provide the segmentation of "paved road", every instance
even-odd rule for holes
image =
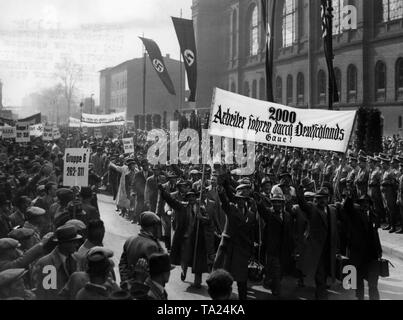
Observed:
[[[119,281],[119,273],[117,268],[122,251],[123,245],[128,237],[139,234],[139,226],[132,224],[118,215],[113,201],[111,197],[104,195],[99,195],[98,198],[101,215],[106,227],[105,246],[114,251],[114,260],[116,267],[116,273]],[[167,287],[167,290],[170,300],[204,300],[208,298],[207,288],[205,284],[206,274],[203,278],[203,285],[202,289],[196,289],[191,286],[194,278],[192,274],[188,274],[188,277],[184,283],[180,279],[180,268],[178,267],[172,271],[170,281]],[[381,279],[379,287],[382,300],[403,300],[403,261],[392,257],[388,257],[396,268],[391,268],[391,278]],[[296,283],[295,279],[283,279],[283,292],[285,299],[309,300],[314,298],[314,288],[296,288]],[[354,291],[344,291],[340,285],[336,285],[335,287],[330,289],[330,299],[335,300],[355,300]],[[251,285],[248,294],[250,299],[273,299],[269,291],[265,290],[261,285]],[[234,290],[234,297],[236,297],[236,284]]]

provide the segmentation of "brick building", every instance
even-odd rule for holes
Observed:
[[[127,119],[133,121],[134,116],[143,114],[143,74],[144,58],[139,58],[127,61],[117,66],[100,71],[100,110],[105,113],[127,111]],[[175,110],[179,109],[180,101],[184,101],[185,91],[185,69],[183,66],[181,75],[180,62],[171,58],[167,55],[164,60],[176,91],[176,96],[169,94],[153,67],[148,57],[146,60],[146,114],[161,114],[166,111],[171,118]],[[182,107],[185,103],[186,102],[182,102]]]
[[[384,118],[384,134],[399,133],[403,125],[403,0],[333,0],[334,12],[334,64],[341,100],[334,108],[342,110],[356,108],[362,106],[380,108]],[[265,74],[264,70],[265,56],[265,39],[260,0],[193,0],[193,16],[195,23],[199,59],[198,108],[204,108],[210,105],[212,90],[215,86],[252,97],[265,99]],[[328,77],[321,35],[321,23],[320,0],[276,0],[274,77],[273,82],[276,102],[294,107],[309,108],[327,108],[328,95],[327,88]]]

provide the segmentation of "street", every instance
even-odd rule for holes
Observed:
[[[119,282],[119,275],[118,266],[124,243],[129,236],[137,235],[140,229],[138,225],[132,224],[128,221],[120,216],[115,210],[116,208],[112,197],[100,194],[98,200],[101,217],[105,224],[106,232],[104,246],[114,251],[115,271]],[[204,300],[209,299],[205,282],[206,274],[203,278],[203,285],[202,289],[197,289],[192,287],[193,277],[189,269],[187,278],[185,282],[180,281],[180,266],[172,271],[170,280],[167,286],[169,300]],[[403,300],[403,261],[397,258],[384,256],[391,261],[395,268],[390,267],[390,278],[380,278],[379,288],[380,294],[382,300]],[[314,299],[314,289],[309,287],[305,288],[297,288],[295,279],[283,279],[283,299],[310,300]],[[260,299],[273,300],[274,298],[269,291],[265,289],[260,285],[255,285],[251,284],[248,292],[248,296],[250,300]],[[329,290],[331,300],[355,300],[355,295],[354,290],[345,291],[340,284]],[[234,298],[236,298],[236,284],[234,284]],[[368,299],[368,291],[366,288],[366,299]]]

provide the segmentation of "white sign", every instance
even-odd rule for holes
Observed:
[[[72,187],[76,186],[83,187],[87,187],[88,185],[89,166],[90,154],[90,149],[75,148],[73,149],[66,149],[64,159],[63,182],[64,186]]]
[[[100,128],[95,128],[95,133],[94,131],[95,136],[97,139],[101,139],[103,136]]]
[[[42,139],[44,141],[53,141],[53,126],[45,126],[44,129]]]
[[[16,142],[19,143],[26,143],[30,142],[30,135],[29,124],[19,123],[18,123],[16,127]]]
[[[29,127],[30,132],[30,136],[37,137],[41,137],[43,134],[43,129],[44,129],[42,124],[37,124],[39,125],[33,125]]]
[[[60,128],[54,127],[53,126],[52,133],[53,140],[57,140],[61,138],[61,135],[59,129]]]
[[[209,135],[219,136],[275,145],[290,147],[307,148],[321,150],[327,150],[344,153],[347,151],[348,146],[356,116],[356,111],[332,111],[312,109],[308,110],[292,108],[274,103],[257,100],[216,88],[213,96]]]
[[[15,139],[16,137],[16,127],[10,127],[6,126],[2,128],[2,138],[5,139]]]
[[[133,138],[129,138],[125,139],[122,139],[124,147],[124,153],[126,154],[130,154],[135,152],[134,147],[134,142]]]

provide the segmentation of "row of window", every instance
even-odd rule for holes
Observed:
[[[385,62],[377,61],[375,68],[375,97],[376,101],[384,101],[386,97],[387,80],[386,73],[387,71]],[[358,82],[358,72],[356,66],[350,64],[347,69],[347,96],[345,100],[349,103],[353,103],[357,101]],[[261,78],[259,81],[259,94],[258,91],[258,80],[253,80],[251,86],[248,81],[244,81],[243,91],[243,95],[264,100],[266,87],[265,79]],[[399,101],[403,101],[403,58],[399,58],[396,63],[395,78],[395,89],[396,87],[395,99]],[[328,79],[327,74],[323,69],[318,72],[317,104],[326,104],[327,90],[327,85]],[[296,98],[296,104],[300,106],[305,105],[305,79],[303,73],[298,73],[296,87],[297,91]],[[293,93],[294,84],[293,75],[288,75],[286,81],[286,105],[294,103],[294,91]],[[277,103],[283,104],[283,80],[279,75],[275,82],[275,98]],[[339,96],[339,101],[342,101],[342,74],[340,68],[335,68],[335,74]],[[230,91],[236,92],[236,86],[233,81]]]
[[[296,41],[297,23],[298,15],[297,0],[285,0],[284,3],[282,18],[282,46],[287,47],[292,46]],[[259,10],[257,4],[253,3],[249,8],[247,18],[247,23],[248,29],[246,42],[247,44],[247,55],[254,56],[258,54],[259,46]],[[403,18],[403,0],[378,0],[376,6],[379,17],[379,22],[387,22],[397,20]],[[333,35],[343,33],[344,8],[347,4],[345,0],[333,0]],[[232,56],[234,59],[237,55],[238,37],[238,16],[237,11],[235,8],[231,16],[232,23],[232,33],[231,38]],[[265,38],[265,34],[262,30],[260,42],[263,48]]]

